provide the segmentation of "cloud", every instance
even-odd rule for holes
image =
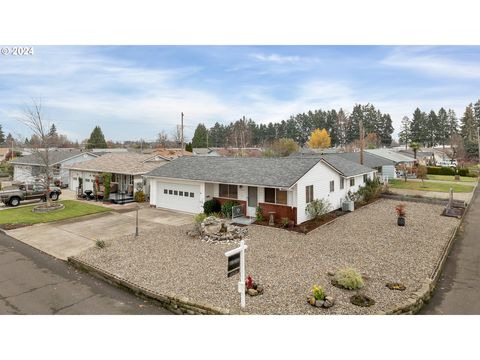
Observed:
[[[302,58],[298,56],[287,56],[276,54],[266,54],[256,53],[250,55],[251,58],[257,60],[265,62],[270,62],[280,64],[290,63],[294,63],[298,62],[302,60]]]
[[[480,78],[480,63],[477,61],[470,61],[454,59],[447,54],[441,52],[432,47],[397,47],[390,54],[383,59],[380,63],[386,66],[407,69],[437,77],[448,78],[461,78],[465,79]]]

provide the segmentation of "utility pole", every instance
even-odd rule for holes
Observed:
[[[183,157],[184,153],[184,135],[183,130],[184,126],[183,124],[184,114],[185,113],[181,112],[181,142],[182,154]]]
[[[477,137],[478,145],[479,159],[478,163],[480,164],[480,127],[477,127]]]
[[[209,144],[209,140],[208,136],[209,138],[209,132],[207,128],[206,133],[206,144],[208,146],[206,146],[208,150]]]
[[[363,120],[361,119],[359,123],[360,142],[360,164],[363,165],[364,163],[364,135]]]

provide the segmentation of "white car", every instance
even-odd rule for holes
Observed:
[[[458,165],[456,160],[441,160],[436,163],[437,166],[448,167],[457,167],[457,165]]]

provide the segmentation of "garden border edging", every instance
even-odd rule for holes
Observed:
[[[96,266],[87,263],[73,256],[68,258],[68,262],[78,269],[86,272],[111,284],[128,290],[143,297],[157,301],[166,309],[176,314],[184,314],[193,315],[197,314],[208,315],[225,315],[234,314],[232,311],[217,307],[191,302],[189,299],[170,294],[162,294],[155,292],[117,276]]]

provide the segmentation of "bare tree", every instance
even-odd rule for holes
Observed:
[[[172,134],[172,139],[175,143],[177,146],[181,144],[182,139],[181,128],[178,124],[172,131],[171,136]]]
[[[52,137],[50,133],[50,124],[45,120],[42,107],[41,101],[39,100],[32,99],[32,104],[23,106],[23,112],[18,121],[25,125],[33,132],[33,136],[39,139],[39,142],[33,146],[34,153],[43,165],[43,171],[42,173],[45,185],[45,196],[47,203],[49,208],[52,204],[49,194],[50,192],[50,182],[52,179],[52,170],[50,164],[49,149],[52,144]]]
[[[158,136],[157,141],[160,147],[166,148],[167,146],[168,141],[169,141],[167,133],[163,130],[158,134]]]

